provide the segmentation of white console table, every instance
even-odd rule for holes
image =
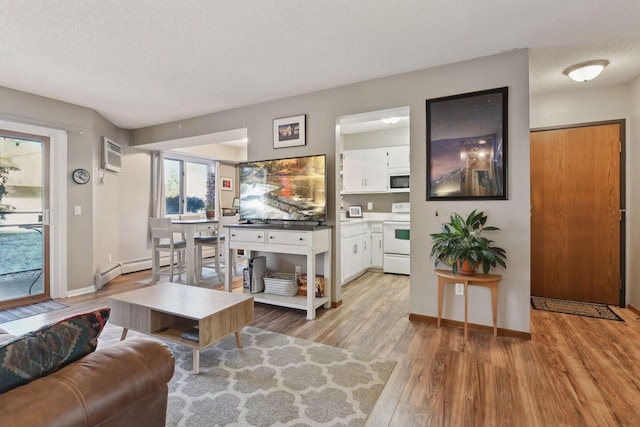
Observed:
[[[331,226],[267,226],[263,224],[236,224],[225,225],[227,238],[225,240],[225,259],[230,260],[235,249],[243,249],[249,252],[250,258],[255,251],[270,253],[306,255],[306,271],[309,284],[306,296],[298,295],[290,297],[261,293],[251,294],[248,289],[242,289],[243,293],[252,295],[256,302],[303,310],[307,310],[307,320],[313,320],[316,316],[316,309],[321,306],[331,308]],[[316,254],[323,254],[325,289],[324,297],[315,297]],[[232,292],[232,278],[230,274],[225,274],[225,291]]]

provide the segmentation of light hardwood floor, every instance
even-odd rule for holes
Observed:
[[[531,310],[531,340],[492,336],[491,332],[470,330],[468,340],[464,341],[462,329],[408,320],[409,277],[369,272],[343,287],[343,305],[336,309],[319,309],[316,321],[307,321],[303,311],[257,304],[253,326],[398,361],[394,371],[367,422],[367,426],[627,426],[640,425],[640,322],[637,315],[626,309],[613,308],[626,322],[619,322]],[[135,282],[151,277],[148,271],[121,276],[96,293],[62,300],[69,308],[0,325],[13,333],[22,333],[73,314],[107,305],[109,295],[142,286]]]

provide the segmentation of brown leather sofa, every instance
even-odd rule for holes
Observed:
[[[108,347],[102,348],[81,358],[57,371],[0,395],[0,424],[8,426],[57,426],[64,427],[87,426],[164,426],[166,419],[168,392],[168,383],[174,372],[174,361],[171,351],[165,344],[146,338],[131,338]]]

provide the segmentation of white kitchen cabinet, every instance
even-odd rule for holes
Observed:
[[[376,148],[372,149],[350,150],[343,152],[343,193],[378,193],[387,191],[387,177],[384,171],[386,167],[387,159],[387,152],[386,148]]]
[[[370,267],[382,269],[383,267],[383,227],[382,222],[375,222],[370,224],[371,238],[370,250],[371,254],[371,260]]]
[[[387,172],[392,174],[398,172],[408,172],[410,168],[410,149],[409,145],[399,145],[401,146],[386,147],[387,163]]]
[[[343,285],[347,282],[365,272],[370,263],[370,240],[368,230],[368,225],[364,223],[341,225],[341,281]]]

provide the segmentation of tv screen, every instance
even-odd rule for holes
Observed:
[[[240,219],[254,221],[279,220],[314,221],[322,222],[326,221],[326,166],[325,155],[310,156],[272,160],[245,162],[239,164],[240,189]]]

